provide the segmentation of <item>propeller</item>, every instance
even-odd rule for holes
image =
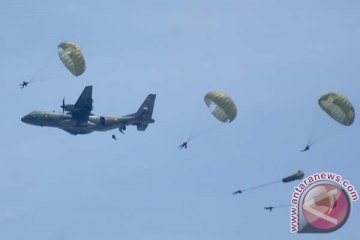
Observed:
[[[65,98],[64,96],[61,107],[63,110],[63,114],[65,110]]]

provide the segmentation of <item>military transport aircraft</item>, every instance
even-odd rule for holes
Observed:
[[[93,108],[92,103],[93,103],[92,96],[92,86],[86,86],[75,104],[66,104],[64,99],[61,107],[64,112],[34,111],[20,119],[25,123],[38,126],[56,127],[62,129],[67,132],[74,135],[79,134],[87,134],[96,131],[105,131],[117,128],[122,132],[126,130],[126,126],[131,125],[137,126],[137,131],[145,131],[149,123],[154,123],[155,121],[152,116],[156,95],[150,93],[136,113],[131,114],[119,117],[112,117],[98,116],[91,113]]]

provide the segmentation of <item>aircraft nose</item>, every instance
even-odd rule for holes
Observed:
[[[25,123],[29,123],[30,121],[29,122],[30,118],[29,114],[27,115],[25,115],[25,116],[21,118],[21,121]]]
[[[21,118],[21,120],[22,122],[26,122],[26,116],[25,116]]]

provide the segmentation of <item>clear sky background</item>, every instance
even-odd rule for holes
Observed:
[[[280,184],[235,196],[232,191],[279,179],[301,169],[308,175],[322,171],[337,172],[360,189],[359,160],[360,153],[359,120],[349,127],[338,124],[319,108],[317,101],[320,96],[331,91],[339,91],[348,97],[358,112],[360,105],[360,27],[360,1],[274,1],[197,0],[73,1],[31,1],[3,0],[0,4],[1,53],[0,58],[2,82],[0,100],[2,108],[0,166],[0,239],[15,240],[73,240],[117,239],[148,240],[279,239],[354,239],[359,236],[360,212],[359,203],[355,201],[349,221],[340,230],[329,234],[292,235],[289,230],[289,208],[279,208],[270,213],[263,206],[288,204],[295,183]],[[153,118],[157,121],[144,132],[138,132],[135,127],[129,127],[123,136],[116,130],[109,132],[97,132],[87,135],[73,136],[59,129],[30,126],[21,122],[20,118],[33,110],[59,110],[64,96],[67,103],[74,103],[86,85],[93,85],[94,113],[104,115],[123,115],[135,112],[149,93],[157,93]],[[203,102],[204,95],[211,90],[224,91],[232,97],[238,108],[237,120],[229,124],[221,124],[214,119]],[[81,46],[86,59],[87,69],[81,77],[75,77],[66,70],[57,56],[57,45],[63,40],[73,40]],[[176,147],[190,136],[200,136],[190,141],[187,151],[179,151]],[[311,137],[319,139],[309,152],[299,153]],[[18,84],[35,76],[34,82],[20,91]],[[111,134],[117,134],[118,141],[111,140]]]

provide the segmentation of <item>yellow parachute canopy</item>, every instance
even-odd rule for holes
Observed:
[[[347,98],[339,93],[330,92],[322,96],[319,100],[319,104],[321,108],[335,120],[340,123],[346,126],[350,126],[354,121],[355,115],[355,111],[353,106]]]
[[[237,109],[235,104],[231,98],[225,94],[220,92],[208,92],[204,98],[206,105],[210,108],[212,113],[219,121],[224,122],[232,122],[236,117],[237,113]]]
[[[65,66],[73,75],[78,76],[82,74],[85,70],[86,67],[84,57],[79,46],[78,45],[74,43],[69,41],[61,42],[58,46],[58,53],[61,60]]]

